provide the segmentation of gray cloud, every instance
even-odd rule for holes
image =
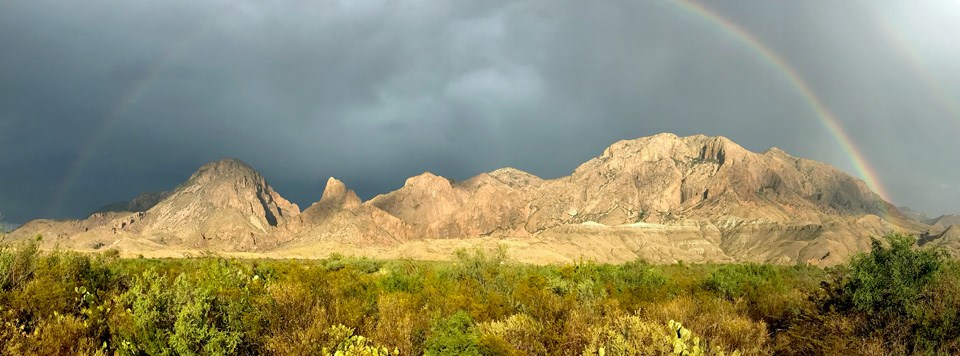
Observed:
[[[669,1],[620,1],[596,3],[569,1],[477,2],[373,1],[261,2],[257,1],[63,2],[38,0],[0,3],[0,168],[0,211],[15,222],[44,216],[78,217],[108,202],[127,199],[140,192],[170,189],[203,163],[226,156],[241,158],[260,170],[283,195],[303,205],[319,199],[326,176],[337,176],[366,198],[399,187],[407,177],[427,170],[459,180],[506,165],[547,177],[565,175],[615,141],[659,133],[724,135],[757,152],[775,145],[799,156],[825,161],[856,175],[860,175],[788,77],[742,42],[714,24]],[[960,100],[960,52],[944,33],[960,15],[960,7],[938,1],[912,3],[907,12],[899,2],[761,2],[716,1],[704,4],[749,31],[794,66],[836,116],[876,170],[894,201],[935,214],[959,210],[960,191],[940,185],[957,181],[960,120],[944,108],[943,99]],[[933,24],[916,23],[925,13],[936,19]],[[912,46],[907,54],[891,32]]]

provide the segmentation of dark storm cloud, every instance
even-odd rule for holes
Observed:
[[[822,160],[859,175],[802,96],[778,69],[720,27],[669,1],[574,2],[570,1],[483,2],[369,1],[270,2],[242,1],[89,2],[19,1],[0,4],[0,212],[15,222],[43,216],[78,217],[106,203],[130,198],[140,192],[170,189],[205,162],[228,156],[241,158],[260,170],[282,194],[304,206],[318,199],[327,176],[337,176],[366,198],[401,186],[406,177],[427,171],[458,179],[504,166],[513,166],[546,177],[565,175],[615,141],[658,133],[725,135],[756,152],[776,145],[796,155]],[[914,43],[917,56],[952,101],[960,94],[960,70],[941,31],[960,30],[948,20],[960,16],[960,7],[920,2],[906,12],[899,3],[769,2],[712,2],[704,4],[750,31],[794,66],[839,118],[871,162],[896,202],[931,212],[960,211],[960,165],[950,163],[959,148],[960,118],[950,116],[883,28],[892,28]],[[939,26],[917,25],[913,17],[936,11]]]

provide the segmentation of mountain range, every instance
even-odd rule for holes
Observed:
[[[774,147],[761,154],[749,151],[724,137],[659,135],[617,142],[567,176],[547,180],[513,168],[503,168],[458,182],[427,172],[407,179],[400,189],[363,201],[339,179],[329,178],[313,204],[302,210],[276,192],[258,172],[240,160],[226,159],[204,165],[183,183],[168,192],[143,194],[129,202],[108,205],[82,220],[33,220],[8,235],[13,241],[43,235],[44,246],[86,250],[118,248],[126,255],[179,256],[211,251],[232,255],[311,259],[337,253],[387,258],[444,259],[458,248],[506,245],[513,258],[535,263],[567,262],[581,258],[605,262],[621,262],[641,258],[654,262],[726,262],[743,261],[829,265],[844,262],[852,254],[869,249],[871,238],[895,231],[921,236],[924,243],[949,249],[960,248],[960,225],[944,216],[939,223],[913,220],[870,189],[864,182],[826,164],[792,156]]]

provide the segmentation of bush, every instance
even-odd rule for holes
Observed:
[[[474,331],[472,326],[473,322],[470,316],[466,312],[460,311],[447,318],[442,319],[435,324],[431,330],[429,338],[426,341],[426,346],[425,355],[480,355],[478,343],[478,337]]]
[[[342,325],[335,325],[328,330],[328,335],[334,335],[337,342],[335,348],[330,349],[324,348],[323,354],[327,355],[360,356],[378,356],[399,355],[399,351],[395,349],[392,354],[387,348],[373,344],[370,340],[360,335],[354,335],[352,329]]]
[[[103,355],[107,353],[106,343],[100,343],[97,339],[88,337],[90,326],[79,317],[70,315],[55,314],[40,321],[33,332],[28,333],[21,331],[11,330],[12,334],[0,333],[5,341],[0,349],[0,353],[11,355],[71,355],[75,354],[92,355]]]
[[[389,349],[395,349],[405,355],[420,354],[424,352],[421,348],[423,337],[429,329],[429,320],[424,315],[424,310],[419,309],[408,293],[380,294],[377,304],[377,312],[376,325],[370,337]]]
[[[639,301],[648,301],[670,297],[669,293],[665,293],[665,288],[667,281],[665,275],[643,260],[636,260],[616,267],[616,273],[611,275],[618,292],[627,294]]]
[[[653,321],[661,325],[670,320],[675,320],[686,325],[696,325],[696,331],[704,340],[705,349],[711,350],[717,347],[724,350],[739,350],[745,354],[769,354],[771,343],[768,327],[764,321],[753,319],[743,311],[741,305],[730,302],[724,299],[708,296],[695,296],[683,295],[667,302],[645,304],[638,310],[637,315],[643,319]]]
[[[782,290],[783,282],[782,278],[774,266],[749,263],[738,265],[725,265],[720,267],[703,282],[704,289],[712,291],[730,300],[752,295],[768,295]]]
[[[673,351],[672,340],[668,331],[663,325],[645,320],[637,316],[621,315],[609,319],[606,323],[590,328],[589,335],[589,342],[584,351],[583,355],[601,355],[605,354],[616,355],[643,355],[666,354]]]
[[[224,260],[216,260],[202,265],[191,274],[180,274],[171,285],[166,277],[151,270],[135,280],[130,289],[118,298],[125,312],[117,316],[117,333],[121,349],[129,353],[166,354],[172,351],[178,354],[230,354],[252,349],[252,337],[259,334],[262,329],[262,315],[254,305],[258,278],[250,277],[242,267],[231,264]]]
[[[456,272],[461,279],[467,279],[477,283],[483,291],[502,291],[504,288],[501,278],[501,273],[507,260],[507,255],[505,247],[501,245],[491,254],[487,254],[482,249],[468,250],[459,250],[455,252],[456,262]]]
[[[498,353],[515,353],[533,355],[547,354],[546,349],[541,340],[542,328],[541,324],[526,314],[516,314],[502,321],[490,322],[479,324],[476,329],[480,335],[480,345],[482,349],[489,349],[483,354],[488,354],[495,351]]]
[[[945,347],[956,347],[960,331],[956,321],[957,313],[960,308],[960,300],[952,296],[959,292],[957,275],[943,273],[947,265],[944,253],[934,250],[914,249],[914,237],[894,233],[872,242],[871,252],[857,255],[851,261],[848,267],[835,270],[832,280],[823,284],[823,295],[817,298],[818,311],[805,317],[810,322],[802,323],[792,330],[791,335],[828,333],[817,325],[838,320],[849,320],[848,324],[855,325],[849,332],[852,337],[876,340],[877,348],[884,353],[930,353],[945,352]],[[839,341],[823,347],[834,347],[843,341]]]
[[[506,263],[506,252],[462,251],[454,262],[377,261],[336,256],[318,261],[230,260],[214,257],[191,259],[118,259],[115,253],[92,255],[69,252],[38,253],[35,247],[0,250],[5,285],[0,290],[0,354],[274,354],[278,355],[349,354],[510,354],[669,354],[675,352],[717,354],[719,349],[741,351],[746,354],[960,354],[960,263],[946,260],[936,252],[913,250],[903,237],[894,237],[853,260],[850,266],[831,269],[831,279],[818,288],[828,275],[820,268],[761,265],[684,264],[656,266],[639,261],[618,266],[585,262],[559,266],[533,266]],[[696,335],[677,324],[670,327],[669,319],[692,325]]]
[[[302,283],[282,281],[268,286],[269,301],[262,306],[264,315],[267,325],[263,341],[264,347],[269,353],[277,355],[309,355],[320,354],[324,346],[330,347],[336,344],[327,339],[327,329],[331,326],[326,309],[318,303],[316,294]]]
[[[872,318],[877,318],[884,322],[904,316],[914,318],[918,317],[921,297],[925,289],[936,277],[941,270],[944,262],[944,255],[937,251],[912,249],[914,239],[910,236],[894,234],[886,237],[889,247],[885,246],[878,240],[873,240],[871,253],[858,255],[852,259],[848,275],[842,283],[842,302],[857,311],[865,313]]]
[[[5,247],[0,247],[0,290],[8,290],[22,287],[33,275],[36,268],[36,261],[38,254],[39,245],[37,241],[27,241],[21,243],[13,248]]]

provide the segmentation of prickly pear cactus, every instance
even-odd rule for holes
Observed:
[[[673,354],[683,356],[701,356],[708,355],[703,346],[699,337],[693,336],[692,332],[684,327],[682,324],[673,320],[669,320],[668,326],[673,338]],[[710,355],[725,356],[726,354],[719,347],[715,347],[713,351]],[[740,351],[734,351],[730,356],[740,356]]]

